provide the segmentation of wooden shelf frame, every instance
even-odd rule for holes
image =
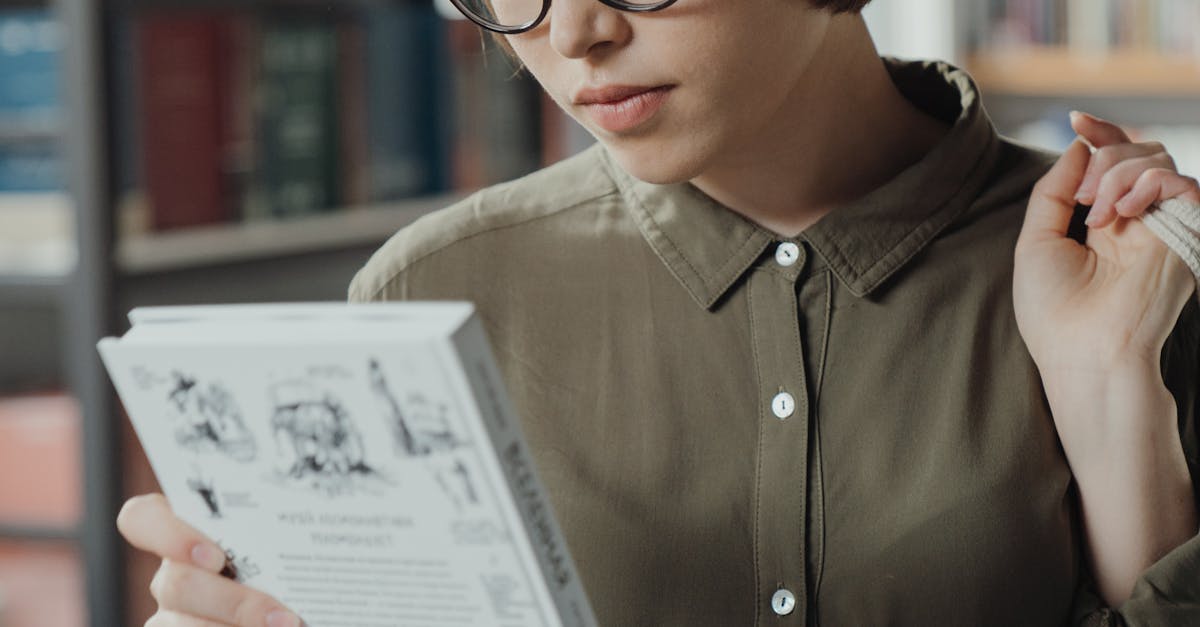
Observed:
[[[116,247],[116,265],[122,275],[136,275],[271,258],[381,244],[397,231],[422,216],[465,198],[471,192],[456,192],[408,199],[383,204],[335,209],[328,212],[298,217],[197,227],[120,238]]]
[[[1200,58],[1167,55],[1150,50],[1118,49],[1101,53],[1085,53],[1065,47],[1031,46],[1006,50],[978,51],[967,56],[965,67],[983,91],[1009,94],[1054,95],[1193,97],[1200,99]]]

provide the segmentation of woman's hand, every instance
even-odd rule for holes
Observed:
[[[1100,374],[1113,371],[1130,363],[1157,363],[1162,346],[1196,286],[1187,264],[1175,254],[1137,218],[1153,203],[1177,196],[1200,203],[1200,187],[1195,179],[1177,173],[1174,162],[1158,142],[1133,143],[1118,126],[1081,113],[1071,117],[1074,130],[1098,149],[1093,155],[1084,142],[1077,138],[1048,173],[1035,185],[1014,255],[1014,304],[1019,329],[1043,377],[1082,371]],[[1084,247],[1066,235],[1076,202],[1092,205],[1089,229]]]
[[[1163,381],[1159,366],[1162,347],[1196,286],[1188,266],[1137,218],[1154,202],[1176,197],[1200,202],[1200,187],[1194,179],[1177,174],[1172,160],[1157,143],[1133,144],[1120,128],[1095,118],[1072,116],[1075,130],[1099,149],[1095,154],[1078,138],[1034,188],[1014,254],[1014,304],[1019,330],[1038,368],[1065,456],[1077,483],[1089,558],[1099,593],[1111,607],[1124,603],[1143,570],[1196,533],[1197,518],[1191,478],[1180,440],[1175,402]],[[1091,204],[1092,221],[1083,246],[1066,236],[1076,203]]]
[[[162,494],[148,494],[132,498],[125,503],[118,516],[117,525],[120,532],[133,546],[161,557],[163,561],[149,588],[159,607],[155,615],[146,623],[147,627],[210,627],[225,626],[248,627],[300,627],[300,619],[271,597],[218,574],[225,567],[225,554],[220,547],[174,515]]]

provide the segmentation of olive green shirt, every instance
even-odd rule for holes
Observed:
[[[372,258],[350,284],[350,300],[466,299],[477,305],[598,619],[604,626],[877,625],[1200,625],[1200,538],[1181,546],[1146,571],[1129,601],[1115,611],[1103,607],[1087,572],[1075,491],[1038,373],[1017,329],[1012,301],[1013,252],[1032,186],[1058,157],[997,135],[970,75],[949,64],[883,58],[893,79],[907,99],[953,127],[927,155],[880,188],[827,214],[794,239],[783,239],[722,206],[689,183],[660,185],[639,181],[623,171],[600,144],[528,176],[485,189],[398,232]],[[1192,300],[1163,350],[1164,379],[1178,402],[1180,427],[1193,479],[1199,470],[1196,425],[1200,405],[1200,307]]]

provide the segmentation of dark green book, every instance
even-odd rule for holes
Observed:
[[[337,34],[333,24],[282,21],[265,24],[260,41],[260,89],[258,104],[261,186],[262,199],[273,216],[290,216],[324,211],[334,208],[339,194],[336,75],[337,61]]]

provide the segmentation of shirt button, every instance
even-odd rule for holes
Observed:
[[[793,414],[795,407],[795,401],[792,395],[785,392],[781,392],[772,399],[772,410],[776,417],[784,420]]]
[[[777,615],[784,616],[789,614],[795,609],[795,598],[792,592],[782,587],[775,592],[771,600],[771,606],[773,610]]]
[[[775,254],[775,258],[778,264],[782,266],[787,267],[794,265],[799,258],[799,247],[794,242],[782,242],[777,248]]]

